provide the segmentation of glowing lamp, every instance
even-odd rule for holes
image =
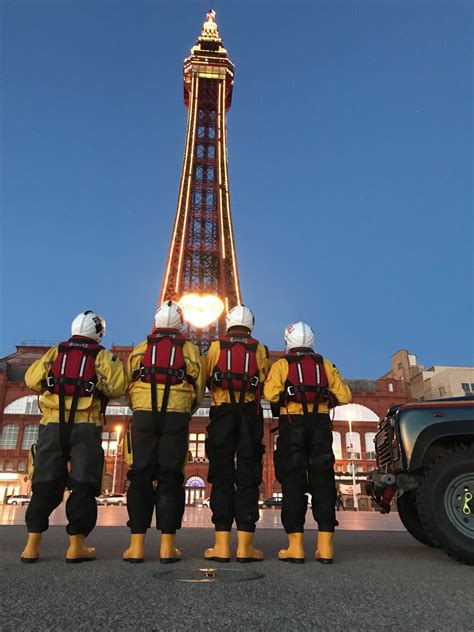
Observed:
[[[183,311],[184,319],[197,328],[203,328],[215,321],[222,313],[224,309],[224,305],[221,299],[217,296],[209,294],[204,295],[194,294],[187,294],[180,298],[179,304]]]

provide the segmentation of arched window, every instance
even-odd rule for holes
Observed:
[[[0,437],[0,449],[15,449],[17,444],[18,434],[19,430],[19,426],[14,424],[8,424],[2,427],[2,431]]]
[[[38,440],[39,424],[31,424],[33,425],[28,425],[24,428],[22,440],[22,450],[29,450],[33,444]]]
[[[375,432],[365,433],[365,444],[366,460],[375,460],[376,458],[375,446],[374,441],[376,434]]]
[[[334,410],[334,420],[339,421],[369,421],[378,422],[379,418],[372,410],[362,405],[352,403],[347,405],[337,406]]]
[[[187,479],[187,480],[185,484],[185,487],[190,488],[205,488],[206,485],[204,480],[201,477],[197,476],[192,476]]]
[[[361,460],[361,445],[360,436],[358,432],[347,432],[346,435],[347,457],[350,461],[352,459],[357,460]]]
[[[333,449],[334,455],[336,460],[340,460],[342,459],[342,455],[341,434],[338,432],[334,431],[332,432],[333,440]]]
[[[3,412],[6,414],[34,414],[38,415],[42,413],[41,412],[38,406],[38,397],[35,395],[29,395],[18,399],[12,402],[7,406],[5,407]]]

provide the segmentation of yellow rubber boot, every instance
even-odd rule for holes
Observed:
[[[129,547],[123,554],[123,561],[131,563],[142,563],[144,558],[145,534],[131,534],[131,538]]]
[[[315,559],[319,562],[323,564],[332,564],[333,562],[334,549],[333,542],[334,533],[330,532],[318,531],[317,548],[315,555]]]
[[[176,548],[176,534],[162,534],[160,544],[160,562],[164,564],[168,564],[178,562],[181,560],[181,551]]]
[[[278,554],[278,558],[282,561],[301,564],[305,562],[304,555],[304,534],[299,532],[297,533],[288,533],[288,538],[289,542],[288,547],[289,548],[280,550]]]
[[[255,562],[262,561],[264,556],[262,551],[254,548],[253,544],[254,532],[237,531],[237,546],[236,561],[242,563]]]
[[[96,552],[95,548],[86,546],[86,537],[82,534],[70,536],[70,544],[66,554],[66,563],[79,563],[87,561],[92,561],[96,559]]]
[[[205,550],[204,554],[204,558],[211,561],[226,563],[230,562],[231,553],[230,552],[230,532],[224,531],[215,531],[215,542],[214,546]]]
[[[27,543],[24,550],[21,554],[21,562],[26,563],[34,563],[38,561],[39,557],[40,550],[40,546],[42,534],[40,533],[29,533]]]

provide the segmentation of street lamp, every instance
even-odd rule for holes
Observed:
[[[355,473],[354,456],[353,443],[352,426],[352,422],[349,418],[348,422],[349,426],[350,438],[350,445],[351,455],[351,467],[352,471],[353,491],[353,498],[354,510],[356,511],[358,510],[358,506],[356,488],[356,478]]]
[[[118,451],[120,435],[122,428],[119,424],[115,428],[115,429],[117,436],[116,446],[115,457],[113,474],[112,489],[112,494],[115,494],[116,475],[117,471],[117,467]]]

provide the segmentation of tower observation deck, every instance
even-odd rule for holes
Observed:
[[[241,297],[230,206],[227,148],[226,112],[231,108],[234,74],[234,65],[230,60],[221,40],[215,18],[215,12],[211,10],[207,15],[201,34],[184,63],[184,100],[188,113],[185,147],[177,207],[169,252],[159,302],[170,299],[178,301],[183,309],[189,337],[206,349],[210,340],[225,332],[224,312],[241,302]]]

